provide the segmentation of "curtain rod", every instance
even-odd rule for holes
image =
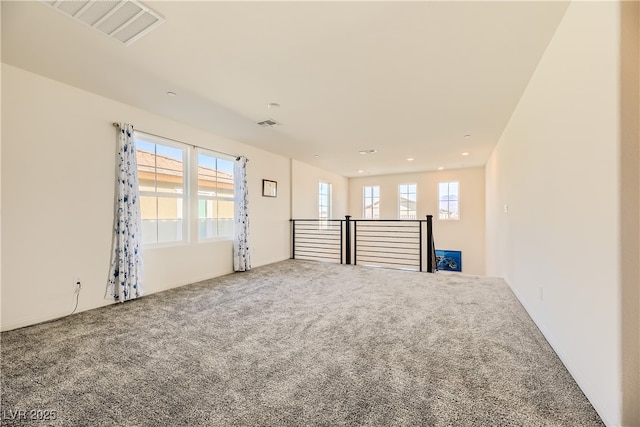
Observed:
[[[166,139],[172,141],[182,144],[191,146],[195,148],[200,148],[212,151],[238,159],[243,156],[231,154],[205,147],[200,146],[190,143],[188,143],[163,136],[142,130],[137,130],[142,133],[143,133],[160,138]],[[119,128],[120,124],[116,122],[112,122],[113,126]],[[134,127],[134,131],[136,130]]]

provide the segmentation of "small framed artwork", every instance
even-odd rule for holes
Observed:
[[[436,250],[436,255],[437,269],[447,271],[454,271],[461,272],[461,251],[443,250]]]
[[[277,183],[278,182],[269,180],[263,179],[263,183],[262,194],[265,197],[277,197]]]

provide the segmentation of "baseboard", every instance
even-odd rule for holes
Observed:
[[[3,322],[0,327],[0,331],[4,332],[25,327],[37,325],[37,324],[49,322],[60,319],[86,311],[98,308],[115,303],[116,302],[109,302],[105,300],[105,304],[100,305],[93,307],[80,310],[73,313],[69,312],[54,312],[47,314],[40,314],[40,315],[8,322]]]
[[[72,314],[69,312],[52,312],[44,314],[40,313],[39,315],[0,324],[0,331],[4,332],[11,330],[30,326],[63,318]],[[234,273],[230,271],[213,276],[207,276],[191,278],[187,281],[182,281],[171,283],[160,288],[154,289],[145,293],[145,295],[150,295],[172,289],[211,279]],[[104,300],[104,304],[99,304],[76,311],[74,314],[117,303],[113,301]],[[271,260],[254,265],[254,267],[258,267],[286,260],[287,258],[279,258]]]
[[[287,257],[281,258],[276,258],[261,262],[256,263],[252,265],[252,268],[255,268],[263,266],[272,264],[290,259],[291,259],[288,255]]]
[[[160,288],[154,290],[150,292],[146,292],[145,295],[150,295],[161,292],[176,288],[182,287],[219,277],[222,277],[233,273],[233,271],[225,272],[217,275],[211,276],[201,276],[190,279],[186,282],[182,281],[171,283]]]
[[[521,294],[507,282],[508,285],[525,310],[541,332],[547,341],[577,384],[594,408],[607,427],[624,427],[618,422],[614,422],[606,413],[603,409],[606,405],[603,405],[595,396],[596,387],[589,382],[586,375],[582,375],[572,367],[577,365],[574,364],[572,358],[562,351],[553,334],[541,320],[537,318],[535,314],[527,307]]]

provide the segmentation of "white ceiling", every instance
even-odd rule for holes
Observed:
[[[203,1],[147,1],[143,3],[164,16],[167,21],[128,47],[66,16],[42,2],[2,2],[2,61],[116,100],[347,176],[358,176],[358,169],[374,175],[484,165],[515,107],[567,7],[566,1],[415,1],[233,2]],[[283,125],[275,128],[262,128],[255,123],[270,117]],[[376,148],[377,154],[361,155],[357,151]],[[269,102],[280,103],[280,109],[267,109]],[[176,92],[177,97],[167,97],[166,91]]]

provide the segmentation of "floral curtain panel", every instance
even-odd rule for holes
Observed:
[[[144,292],[143,285],[143,268],[141,223],[135,142],[133,135],[134,130],[131,124],[119,123],[117,163],[118,167],[117,172],[115,212],[111,264],[105,298],[121,302],[142,296]]]
[[[238,272],[243,271],[247,271],[251,269],[249,245],[249,219],[247,207],[248,203],[248,195],[246,177],[246,170],[248,159],[243,156],[236,158],[234,166],[234,172],[235,210],[234,214],[235,222],[234,255],[234,270]]]

